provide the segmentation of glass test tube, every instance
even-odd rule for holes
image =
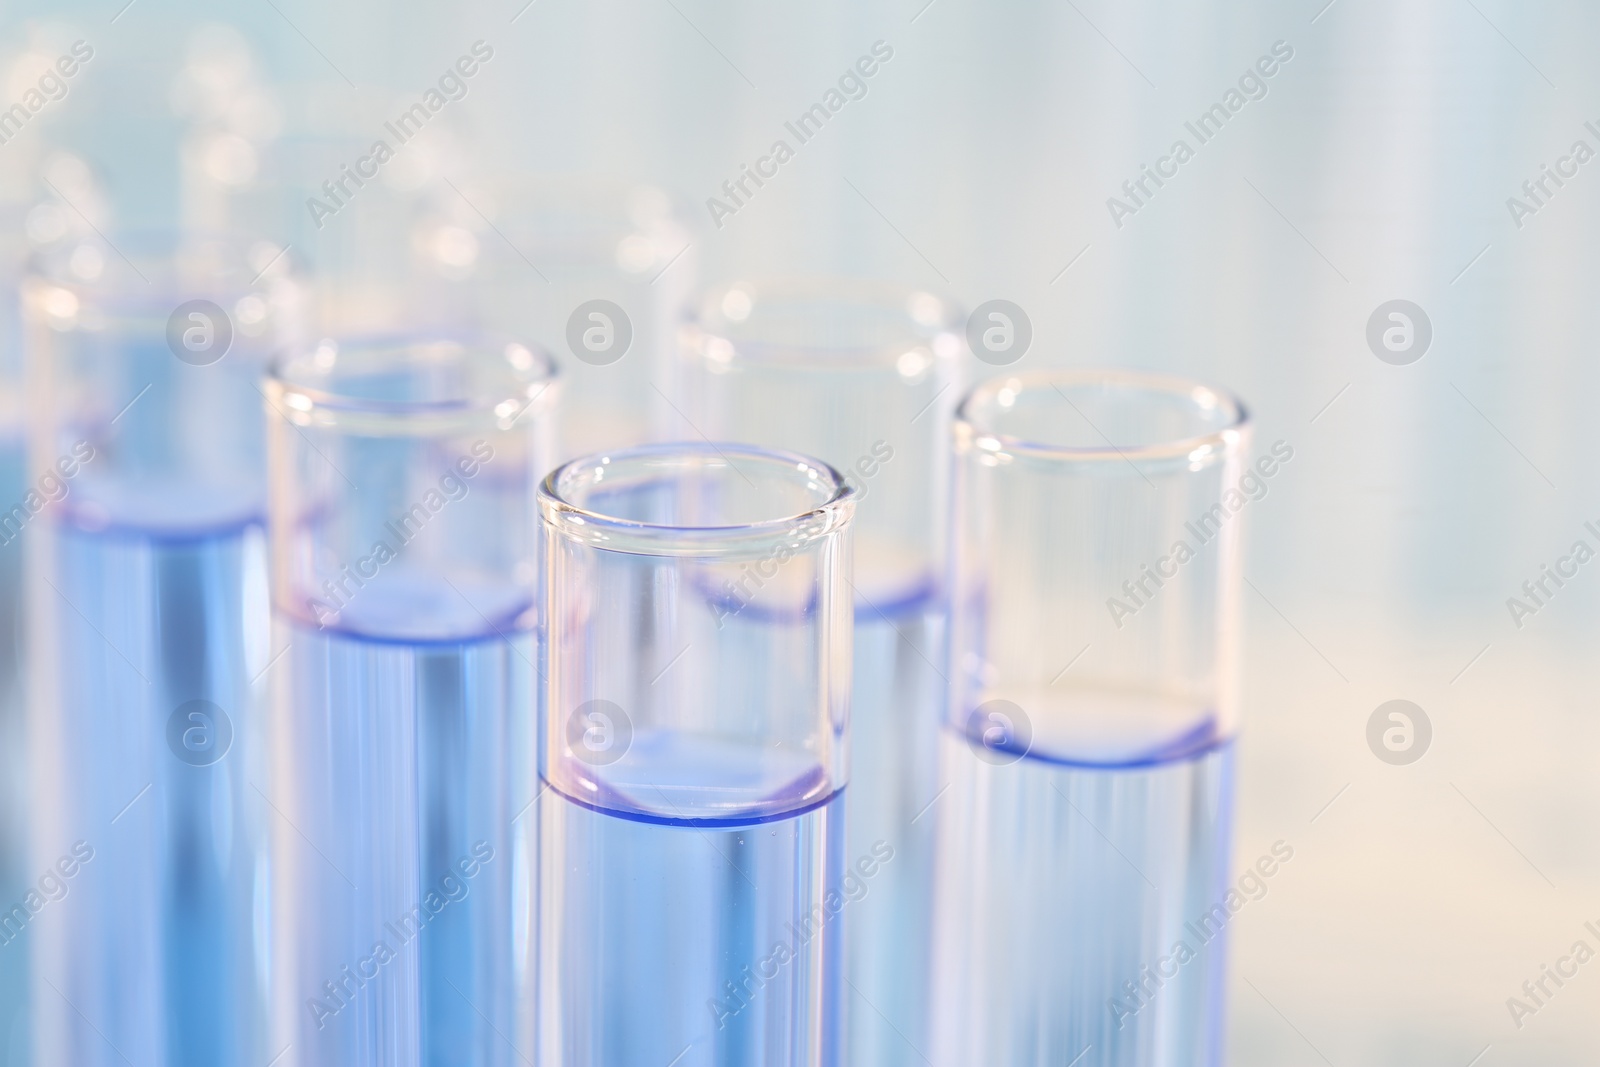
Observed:
[[[274,644],[285,658],[274,670],[271,788],[277,882],[278,1043],[290,1047],[286,1062],[314,1067],[414,1067],[464,1063],[492,1067],[521,1061],[513,1015],[525,982],[527,889],[530,859],[514,826],[531,799],[531,761],[512,757],[531,748],[537,568],[533,486],[551,464],[553,366],[543,353],[515,342],[413,337],[320,342],[278,366],[267,383]]]
[[[561,366],[563,411],[560,459],[662,439],[674,426],[662,395],[672,396],[670,347],[694,270],[695,250],[667,195],[653,188],[599,180],[536,176],[500,181],[448,180],[433,166],[404,191],[372,185],[321,226],[302,235],[320,263],[318,323],[328,332],[358,332],[395,321],[420,331],[461,324],[540,342]],[[289,201],[292,219],[304,227],[304,198],[328,170],[364,151],[365,145],[288,139],[270,160],[279,202]]]
[[[815,460],[746,445],[654,445],[573,461],[554,472],[541,487],[548,633],[539,733],[542,780],[537,933],[539,1067],[607,1067],[658,1062],[688,1067],[742,1064],[786,1067],[838,1062],[839,914],[843,908],[841,795],[846,781],[852,621],[848,583],[853,494],[837,472]]]
[[[843,472],[858,497],[852,589],[855,612],[851,790],[847,806],[847,859],[877,868],[871,879],[852,873],[845,930],[847,1063],[885,1067],[922,1062],[926,1026],[934,818],[922,817],[939,792],[937,738],[943,700],[942,613],[938,591],[945,536],[944,492],[956,357],[963,350],[952,306],[930,294],[892,285],[824,279],[738,282],[706,293],[682,335],[686,412],[712,439],[745,441],[820,456]]]
[[[671,380],[673,335],[694,275],[696,254],[668,195],[652,187],[602,180],[541,174],[509,181],[464,184],[460,192],[442,190],[434,208],[413,226],[413,245],[431,273],[454,284],[455,314],[469,316],[491,328],[537,338],[557,355],[563,375],[562,459],[654,441],[679,434],[663,397],[677,393]]]
[[[21,1067],[30,1062],[27,1049],[28,945],[9,910],[25,899],[39,873],[29,873],[29,786],[25,678],[23,542],[5,523],[0,511],[0,1067]],[[27,490],[27,430],[24,388],[20,277],[25,261],[20,235],[24,232],[23,212],[8,205],[0,210],[0,232],[16,236],[0,238],[0,503],[5,510],[24,500]]]
[[[268,351],[292,314],[294,286],[283,269],[224,241],[124,233],[114,244],[74,240],[53,251],[26,284],[31,440],[24,495],[8,505],[0,526],[28,549],[34,769],[39,797],[33,867],[53,874],[59,896],[34,916],[35,1050],[40,1062],[94,1065],[131,1061],[184,1065],[246,1062],[265,1055],[267,956],[259,931],[268,859],[259,784],[263,779],[255,682],[267,663],[263,432],[257,381]]]
[[[1226,904],[1232,816],[1240,508],[1266,484],[1243,459],[1250,433],[1244,408],[1225,394],[1183,380],[1121,372],[1063,372],[994,379],[974,389],[956,412],[950,706],[941,746],[950,795],[941,803],[932,1061],[940,1067],[978,1063],[1187,1064],[1221,1063],[1225,937],[1213,907]]]

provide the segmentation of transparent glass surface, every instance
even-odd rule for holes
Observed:
[[[553,473],[541,489],[548,627],[540,717],[541,831],[538,902],[538,1055],[540,1065],[618,1065],[650,1062],[832,1064],[839,1056],[840,943],[845,897],[842,810],[849,730],[852,613],[848,582],[853,495],[838,473],[816,460],[745,445],[658,445],[576,460]]]
[[[951,677],[953,695],[941,735],[941,775],[950,792],[940,805],[933,1062],[1188,1064],[1220,1063],[1232,807],[1239,540],[1246,503],[1266,485],[1244,456],[1250,435],[1244,411],[1234,399],[1190,382],[1133,373],[1083,371],[997,378],[975,389],[959,407],[954,427]]]
[[[30,444],[22,491],[0,518],[0,534],[21,539],[28,554],[35,789],[35,868],[56,873],[64,891],[29,921],[38,990],[34,1008],[35,1051],[41,1062],[205,1064],[266,1056],[267,954],[261,930],[268,862],[256,682],[267,661],[261,415],[256,381],[267,352],[294,319],[297,291],[286,262],[262,262],[255,244],[158,233],[119,233],[114,245],[99,238],[64,241],[38,256],[25,287]]]
[[[513,341],[425,336],[320,341],[280,364],[266,384],[271,482],[274,642],[270,801],[275,818],[275,1037],[304,1066],[510,1064],[524,1057],[529,1035],[518,1005],[526,999],[531,828],[531,736],[537,591],[533,487],[551,462],[554,367],[542,352]]]
[[[30,780],[24,669],[26,658],[24,551],[21,538],[0,531],[0,900],[20,902],[33,887],[29,849],[29,812]],[[27,436],[20,284],[25,254],[21,239],[0,239],[0,501],[22,501],[27,491]],[[12,925],[0,927],[0,1066],[18,1067],[27,1062],[28,998],[28,939]],[[0,224],[20,234],[22,211],[0,207]]]
[[[949,431],[958,356],[966,350],[951,303],[924,291],[894,285],[825,278],[739,280],[703,294],[679,336],[685,410],[707,435],[818,455],[844,473],[857,498],[851,590],[855,616],[851,788],[846,817],[846,856],[876,870],[852,906],[845,934],[847,1062],[888,1066],[918,1063],[926,1045],[934,819],[921,817],[939,792],[937,738],[944,691],[942,579]]]

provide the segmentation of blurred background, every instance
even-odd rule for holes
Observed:
[[[1458,0],[1155,3],[1129,0],[734,3],[724,0],[470,0],[466,2],[59,0],[8,5],[0,20],[0,109],[0,177],[6,244],[49,243],[63,234],[184,225],[247,232],[332,294],[318,325],[383,325],[382,283],[422,261],[450,285],[473,287],[477,265],[493,260],[510,299],[541,306],[556,256],[509,221],[540,206],[527,176],[591,188],[652,186],[666,197],[634,203],[634,223],[676,211],[639,256],[640,273],[683,288],[754,274],[820,271],[889,280],[949,295],[966,308],[1003,298],[1024,310],[1033,339],[1015,369],[1109,365],[1168,371],[1227,386],[1247,400],[1260,452],[1281,439],[1294,455],[1248,511],[1238,869],[1283,840],[1294,856],[1233,922],[1229,1056],[1235,1064],[1592,1064],[1600,1053],[1600,961],[1531,1000],[1523,988],[1582,940],[1600,950],[1600,730],[1595,710],[1600,561],[1526,593],[1579,540],[1600,551],[1594,410],[1600,389],[1592,292],[1600,274],[1600,89],[1594,64],[1600,9],[1583,3]],[[469,54],[476,72],[364,185],[325,192],[402,115]],[[1410,700],[1428,719],[1420,757],[1399,765],[1368,738],[1376,708]],[[789,129],[865,57],[876,59],[820,129]],[[3,833],[26,835],[32,812],[26,780],[4,781]],[[539,339],[560,352],[568,307],[552,300]],[[1413,335],[1383,344],[1391,301],[1405,301]],[[0,1022],[0,1049],[20,1047],[21,1019]],[[0,657],[13,656],[16,620],[0,618]],[[20,745],[13,693],[0,745]],[[78,57],[74,74],[41,83],[62,55]],[[4,871],[9,901],[37,872]],[[996,372],[965,354],[968,381]],[[22,941],[0,945],[9,975]]]

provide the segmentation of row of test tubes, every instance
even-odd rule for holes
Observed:
[[[582,1067],[1219,1063],[1232,798],[1239,484],[1250,477],[1246,412],[1225,392],[1128,371],[1021,372],[974,358],[983,335],[948,298],[896,285],[819,278],[759,279],[699,289],[663,202],[634,196],[609,224],[561,210],[538,248],[570,265],[547,279],[476,277],[352,293],[257,244],[181,235],[85,234],[34,251],[16,285],[20,437],[5,456],[4,561],[28,655],[12,672],[25,680],[29,878],[63,888],[0,917],[27,960],[22,1040],[37,1064]],[[340,301],[380,306],[383,329],[321,329]]]

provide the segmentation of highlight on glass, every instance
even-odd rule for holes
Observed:
[[[949,429],[961,343],[959,317],[950,303],[928,292],[890,284],[817,277],[745,280],[713,288],[701,297],[679,336],[684,409],[706,435],[819,456],[842,472],[857,498],[851,590],[855,616],[851,794],[847,809],[848,855],[889,856],[853,904],[845,938],[845,975],[858,994],[845,998],[848,1061],[889,1067],[919,1063],[926,1040],[934,818],[922,817],[939,792],[937,738],[944,691],[942,598]]]
[[[188,1066],[266,1057],[267,960],[259,929],[268,859],[260,796],[262,723],[254,684],[268,664],[262,419],[257,381],[271,348],[294,329],[298,288],[273,247],[162,233],[118,233],[114,248],[98,237],[60,242],[37,259],[25,287],[30,438],[25,494],[5,504],[4,540],[21,539],[28,552],[33,740],[35,865],[58,873],[62,900],[33,918],[35,974],[61,995],[35,996],[33,1034],[39,1062],[98,1064],[131,1060]]]
[[[267,382],[274,650],[270,785],[263,789],[274,816],[276,1047],[292,1045],[297,1064],[336,1067],[519,1062],[529,1037],[517,1005],[527,999],[528,913],[533,685],[538,582],[534,488],[552,460],[556,387],[551,360],[540,351],[515,341],[427,336],[321,341],[286,359]]]
[[[1220,1063],[1226,933],[1213,910],[1228,894],[1237,703],[1234,679],[1242,502],[1258,494],[1280,457],[1246,458],[1251,433],[1243,405],[1224,393],[1179,379],[1114,371],[1071,371],[998,378],[973,389],[958,409],[954,429],[951,673],[952,697],[940,744],[949,794],[940,805],[933,1062],[938,1065],[1071,1061],[1089,1065]]]
[[[847,906],[842,804],[846,781],[852,639],[849,575],[854,494],[837,471],[814,459],[742,445],[654,445],[576,460],[551,473],[538,494],[545,539],[546,645],[539,732],[540,810],[537,1057],[541,1067],[671,1062],[690,1067],[740,1063],[793,1067],[839,1061],[840,935]]]

